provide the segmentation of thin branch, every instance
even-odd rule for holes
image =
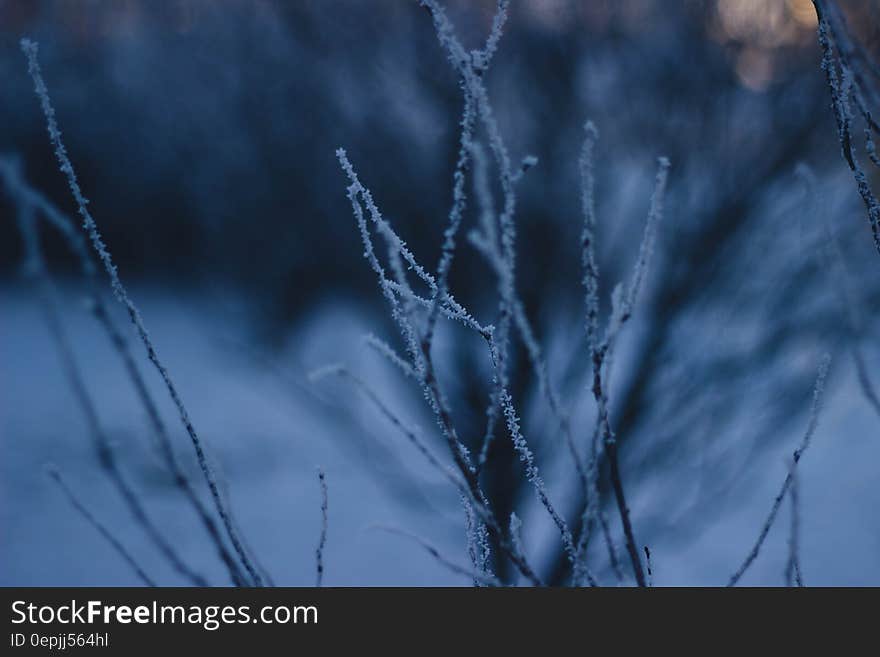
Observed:
[[[644,549],[646,560],[647,580],[647,584],[649,587],[653,587],[653,571],[652,566],[651,553],[649,547],[646,545]]]
[[[326,543],[328,526],[328,490],[323,469],[318,468],[318,477],[321,490],[321,514],[322,520],[320,536],[318,545],[316,549],[316,587],[321,587],[324,573],[324,565],[323,556]]]
[[[42,76],[38,60],[38,44],[28,39],[22,39],[20,45],[28,63],[28,70],[34,83],[34,87],[46,120],[49,137],[62,172],[65,176],[90,241],[110,280],[111,288],[116,298],[125,308],[134,327],[145,348],[148,358],[160,375],[177,410],[181,421],[191,440],[200,468],[207,483],[218,514],[223,522],[227,534],[241,562],[255,585],[261,586],[264,581],[246,553],[234,527],[230,511],[221,497],[215,474],[208,463],[202,443],[192,424],[185,406],[166,368],[160,359],[138,310],[130,298],[119,277],[117,269],[105,244],[95,221],[87,207],[89,202],[84,196],[63,142],[46,85]]]
[[[595,182],[594,167],[594,154],[595,144],[598,139],[598,131],[592,121],[587,121],[584,127],[585,136],[579,160],[581,199],[584,221],[581,238],[583,281],[585,292],[586,319],[585,323],[587,342],[594,351],[598,348],[599,296],[599,287],[600,275],[595,251],[596,231],[597,224],[594,195]]]
[[[86,243],[74,223],[37,190],[29,186],[22,176],[17,162],[7,158],[0,158],[0,174],[9,195],[22,211],[30,207],[34,210],[62,235],[66,244],[76,258],[86,282],[92,311],[124,366],[156,436],[160,453],[176,487],[181,491],[198,516],[229,573],[234,585],[244,585],[244,579],[233,557],[228,550],[213,518],[193,488],[189,479],[177,460],[168,431],[131,351],[129,344],[114,321],[105,303],[98,284],[97,273]],[[41,259],[40,246],[38,242],[30,247],[34,254],[30,257],[39,267]]]
[[[581,191],[584,220],[582,240],[586,313],[586,330],[593,369],[592,392],[597,404],[597,425],[609,465],[611,482],[624,533],[626,545],[637,584],[643,587],[646,581],[631,522],[619,464],[618,447],[609,417],[608,382],[603,379],[603,369],[610,374],[616,340],[624,326],[631,316],[653,251],[657,225],[662,217],[665,192],[669,167],[668,158],[658,158],[658,169],[647,220],[630,283],[625,292],[619,285],[612,295],[612,309],[604,339],[600,341],[598,335],[599,272],[595,252],[595,234],[596,222],[593,192],[594,184],[592,154],[597,135],[595,127],[589,121],[585,126],[586,135],[580,161],[581,171]]]
[[[502,170],[502,184],[507,200],[505,211],[512,217],[512,187],[509,162],[489,105],[485,87],[473,67],[473,58],[463,49],[442,9],[432,0],[424,0],[421,4],[431,13],[439,39],[454,67],[462,77],[465,96],[465,114],[462,120],[463,127],[453,184],[453,205],[444,240],[436,282],[432,289],[431,307],[425,332],[421,336],[412,322],[414,299],[400,260],[405,259],[422,279],[427,277],[408,252],[401,248],[401,242],[378,211],[370,193],[359,181],[343,150],[339,149],[336,154],[350,182],[348,192],[365,247],[365,255],[379,278],[380,288],[391,306],[392,316],[400,327],[414,370],[418,375],[425,398],[432,410],[455,463],[466,485],[468,495],[482,521],[503,552],[533,584],[540,584],[540,580],[506,535],[495,517],[481,488],[469,454],[458,436],[448,403],[438,382],[431,354],[433,331],[444,297],[448,296],[446,280],[455,250],[455,238],[459,228],[464,207],[464,174],[469,158],[473,113],[476,108],[489,136],[490,143]],[[405,305],[399,303],[382,266],[376,258],[359,199],[363,201],[372,221],[388,243],[391,268]],[[507,2],[501,2],[498,11],[506,11]],[[499,33],[503,20],[492,25]],[[488,55],[495,50],[491,43]]]
[[[485,523],[481,522],[477,516],[471,503],[466,494],[462,493],[460,499],[465,512],[465,531],[467,542],[467,552],[474,570],[479,573],[494,577],[489,564],[491,553],[488,537],[488,533]],[[478,578],[474,578],[474,586],[482,586],[482,581]]]
[[[835,19],[828,10],[825,0],[813,0],[818,20],[817,35],[822,54],[822,65],[831,96],[831,104],[838,131],[838,137],[843,155],[856,182],[858,191],[866,208],[875,247],[880,254],[880,202],[872,191],[865,173],[856,155],[852,135],[853,112],[850,103],[851,96],[855,99],[856,105],[868,125],[866,132],[867,149],[872,162],[877,159],[870,131],[876,126],[862,98],[863,92],[858,72],[853,70],[847,56],[848,39],[843,33],[843,29],[838,30]],[[835,58],[835,41],[839,49]]]
[[[769,514],[761,528],[757,540],[741,565],[729,580],[728,586],[735,586],[755,560],[773,524],[786,495],[791,487],[795,474],[795,470],[800,459],[810,444],[817,427],[819,418],[823,403],[825,384],[831,361],[830,355],[825,354],[820,362],[813,392],[812,403],[807,428],[799,447],[795,450],[785,478],[779,492],[775,498]]]
[[[88,523],[94,527],[105,540],[123,559],[129,565],[136,575],[146,586],[153,587],[157,586],[156,582],[147,574],[127,548],[110,532],[108,528],[95,517],[76,496],[64,480],[57,468],[50,466],[47,471],[48,476],[54,481],[73,507]]]
[[[582,282],[585,289],[585,327],[587,342],[592,354],[599,350],[600,274],[595,250],[597,223],[595,204],[594,149],[599,136],[597,128],[590,120],[584,124],[585,137],[578,162],[580,175],[581,205],[584,222],[581,237],[581,242],[583,277]],[[590,445],[590,458],[586,477],[590,491],[585,496],[581,535],[579,540],[578,553],[581,560],[587,558],[585,553],[594,519],[598,517],[609,556],[611,566],[619,581],[623,578],[614,544],[601,503],[598,482],[598,447],[602,437],[597,423]]]
[[[417,376],[411,365],[398,355],[395,349],[379,338],[372,334],[368,334],[364,339],[365,343],[377,353],[401,371],[405,377],[412,379],[417,380]]]
[[[467,450],[458,437],[447,402],[440,389],[434,370],[429,344],[419,337],[411,320],[411,308],[401,304],[382,265],[377,258],[361,204],[362,200],[374,224],[386,240],[393,272],[403,300],[411,303],[414,297],[405,278],[400,259],[411,260],[410,267],[417,271],[421,269],[410,254],[402,249],[400,242],[377,208],[368,189],[361,184],[344,150],[340,148],[337,152],[337,157],[350,182],[347,192],[362,239],[365,256],[379,280],[380,289],[390,305],[392,317],[400,328],[413,368],[417,375],[425,398],[431,408],[457,468],[465,483],[467,493],[481,519],[504,553],[533,584],[540,585],[540,580],[521,554],[517,553],[495,517],[481,489]]]
[[[792,481],[789,493],[790,507],[790,532],[788,541],[789,553],[785,570],[786,585],[790,587],[795,586],[804,587],[802,578],[799,554],[800,532],[799,476],[796,469],[792,468]]]
[[[506,366],[509,325],[515,321],[524,339],[533,366],[537,371],[541,387],[548,399],[552,410],[559,419],[563,434],[568,436],[568,442],[585,491],[587,487],[586,475],[549,382],[542,356],[515,289],[514,270],[515,233],[510,215],[505,219],[506,210],[498,219],[497,227],[488,181],[485,158],[478,144],[472,148],[475,165],[474,174],[475,191],[480,207],[482,234],[472,232],[471,241],[482,252],[498,277],[499,307],[501,316],[497,330],[487,338],[493,365],[493,388],[487,413],[487,425],[478,460],[477,471],[485,464],[497,420],[498,408],[502,411],[513,445],[526,469],[526,478],[533,486],[539,501],[546,509],[559,530],[565,551],[575,570],[586,569],[585,565],[578,558],[573,538],[566,522],[556,510],[549,497],[531,451],[520,427],[520,422],[508,389],[509,384]],[[591,584],[595,584],[595,578],[588,571],[585,575]]]

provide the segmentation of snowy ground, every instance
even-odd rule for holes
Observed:
[[[459,563],[466,564],[462,515],[456,494],[358,394],[341,383],[326,382],[309,391],[305,372],[329,362],[345,362],[379,388],[393,391],[399,379],[362,346],[361,337],[372,328],[369,320],[352,307],[329,304],[288,340],[282,355],[266,358],[251,351],[245,330],[227,311],[180,292],[178,297],[137,289],[133,292],[154,338],[227,485],[231,505],[251,548],[278,585],[313,585],[315,577],[314,553],[320,528],[320,496],[315,467],[326,468],[330,502],[324,583],[328,585],[461,585],[469,582],[443,568],[416,544],[376,529],[380,524],[403,528],[425,537]],[[0,585],[121,585],[137,583],[128,568],[70,507],[44,474],[44,464],[55,463],[87,504],[128,545],[147,570],[163,584],[180,583],[131,520],[94,463],[82,418],[59,369],[59,361],[37,306],[21,286],[5,286],[0,296]],[[847,365],[836,370],[813,446],[801,462],[802,566],[807,583],[818,585],[879,585],[880,577],[880,430]],[[92,319],[83,311],[79,295],[72,291],[64,296],[66,322],[105,424],[125,468],[150,510],[188,562],[217,583],[227,582],[196,522],[170,486],[153,451],[142,410]],[[645,541],[651,544],[657,585],[722,585],[750,548],[785,474],[785,460],[799,439],[800,428],[764,452],[709,514],[675,516]],[[787,504],[745,584],[782,584],[788,524]],[[637,489],[632,502],[635,525],[655,498],[656,488],[693,495],[691,474],[684,470],[665,472]],[[201,483],[188,443],[160,386],[153,388],[194,481]],[[548,463],[545,469],[552,494],[566,494],[552,479],[558,467]],[[538,509],[526,512],[526,527],[545,526]]]

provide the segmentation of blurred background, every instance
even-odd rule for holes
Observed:
[[[18,40],[25,35],[39,42],[41,63],[66,143],[94,216],[222,477],[235,517],[254,554],[280,585],[311,585],[321,520],[316,465],[326,469],[330,508],[325,583],[332,585],[467,585],[412,542],[374,529],[385,524],[416,532],[465,565],[464,520],[456,493],[355,387],[340,381],[309,382],[307,372],[328,363],[344,362],[442,453],[443,445],[421,393],[362,342],[369,332],[401,345],[363,251],[334,151],[342,145],[385,214],[426,267],[436,264],[449,206],[462,97],[427,14],[414,1],[0,0],[0,150],[19,161],[24,178],[72,218],[76,211],[53,155]],[[637,537],[651,548],[657,585],[723,585],[752,546],[806,426],[817,365],[823,352],[833,356],[824,411],[810,451],[801,462],[802,564],[806,584],[880,585],[880,417],[862,381],[879,370],[880,265],[858,193],[840,153],[810,0],[518,0],[485,83],[513,159],[534,155],[540,162],[520,184],[516,220],[519,233],[518,288],[548,360],[550,376],[585,446],[594,423],[580,271],[580,204],[577,161],[587,118],[600,128],[595,164],[603,313],[608,313],[611,286],[629,275],[646,216],[658,155],[672,160],[666,209],[644,294],[620,347],[609,398]],[[44,475],[44,464],[54,462],[80,497],[163,585],[182,582],[151,546],[103,476],[33,290],[24,278],[14,199],[1,193],[0,212],[0,585],[109,585],[137,583],[132,573]],[[56,233],[41,231],[76,355],[123,468],[151,513],[188,562],[216,584],[225,583],[223,570],[157,457],[143,409],[87,307],[77,265]],[[523,519],[526,551],[548,582],[566,581],[558,535],[526,482],[508,438],[500,435],[484,479],[501,518],[515,510]],[[554,502],[575,526],[581,506],[574,470],[519,343],[512,364],[512,393]],[[467,444],[478,447],[491,380],[486,352],[474,337],[444,324],[435,347],[442,384]],[[463,241],[451,275],[452,292],[484,323],[494,322],[496,282],[478,253]],[[782,585],[789,523],[787,504],[745,584]],[[447,0],[448,11],[467,47],[480,47],[491,23],[495,2]],[[855,37],[872,54],[880,53],[880,3],[840,1]],[[187,439],[153,370],[145,370],[192,481],[202,483]],[[605,583],[616,583],[597,541],[590,561]],[[610,494],[605,496],[616,540],[623,541]]]

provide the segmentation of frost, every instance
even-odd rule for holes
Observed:
[[[191,422],[188,412],[168,371],[160,359],[139,312],[121,281],[108,249],[88,208],[88,200],[84,197],[62,139],[47,88],[41,74],[38,59],[38,44],[28,39],[22,39],[20,45],[28,63],[28,70],[34,83],[35,92],[40,102],[47,125],[48,134],[61,170],[65,176],[92,246],[110,280],[111,288],[116,298],[124,307],[146,351],[148,358],[159,374],[178,412],[180,419],[190,438],[201,470],[210,491],[215,507],[235,551],[254,584],[258,586],[263,583],[263,579],[244,549],[227,506],[220,493],[216,477],[207,460],[202,443]]]

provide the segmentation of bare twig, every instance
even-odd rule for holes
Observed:
[[[362,185],[343,149],[337,149],[337,156],[344,171],[349,179],[348,195],[364,246],[364,254],[379,279],[380,289],[391,307],[391,314],[401,331],[413,369],[417,376],[425,398],[431,408],[458,471],[465,485],[465,490],[481,520],[504,553],[533,584],[540,585],[540,580],[521,554],[517,553],[495,517],[481,488],[467,450],[458,436],[447,401],[441,391],[434,369],[430,344],[420,337],[412,321],[414,296],[406,280],[401,259],[406,260],[412,270],[423,271],[380,213],[368,189]],[[393,289],[385,270],[376,255],[361,202],[362,200],[372,221],[386,240],[392,273],[396,280],[397,290]]]
[[[117,269],[105,244],[95,221],[87,207],[89,202],[84,196],[63,142],[49,94],[41,73],[38,58],[38,44],[28,39],[21,39],[21,48],[27,59],[29,72],[46,121],[50,140],[55,150],[56,158],[67,181],[90,241],[110,280],[111,287],[116,298],[125,308],[134,327],[145,348],[148,358],[160,375],[177,410],[181,421],[191,440],[200,468],[207,483],[218,514],[223,522],[227,534],[242,564],[249,574],[254,584],[260,586],[264,580],[246,553],[234,527],[230,511],[221,496],[216,477],[207,460],[202,442],[195,430],[181,397],[166,368],[160,359],[139,312],[121,281]]]
[[[155,582],[143,569],[131,553],[85,506],[77,497],[69,487],[56,467],[50,466],[47,470],[47,474],[58,486],[75,510],[91,525],[95,528],[98,532],[123,559],[131,568],[137,576],[146,586],[153,587],[157,586]]]
[[[774,500],[770,513],[762,526],[757,539],[754,545],[741,565],[729,580],[728,586],[735,586],[757,557],[762,546],[773,524],[786,495],[790,490],[795,474],[795,470],[803,454],[809,446],[818,425],[819,416],[822,408],[825,384],[831,361],[831,356],[827,354],[821,359],[813,391],[813,398],[807,428],[799,447],[795,450],[785,478],[779,492]]]
[[[176,571],[196,586],[207,586],[206,580],[187,565],[160,531],[147,512],[139,498],[121,471],[111,446],[111,441],[100,421],[96,404],[88,390],[58,308],[57,292],[45,262],[39,241],[33,207],[29,205],[19,205],[17,218],[24,247],[26,273],[34,282],[49,331],[58,351],[64,374],[87,423],[98,463],[125,503],[134,520],[144,531],[150,540]]]
[[[35,215],[43,218],[63,236],[65,242],[76,258],[86,282],[92,312],[107,336],[110,343],[122,362],[156,436],[160,453],[176,487],[181,491],[200,519],[219,555],[228,570],[233,583],[241,586],[245,581],[233,557],[229,552],[209,511],[193,489],[192,484],[177,460],[168,431],[131,351],[130,346],[113,319],[99,288],[96,269],[85,242],[72,220],[55,207],[46,197],[28,185],[22,176],[17,162],[7,158],[0,158],[0,174],[8,193],[18,206],[20,211],[35,211]],[[39,267],[42,257],[39,253],[40,246],[37,241],[31,248],[38,250],[30,257]]]
[[[324,573],[324,565],[323,556],[326,543],[328,526],[328,491],[325,476],[323,469],[319,468],[317,472],[321,491],[321,514],[322,520],[320,536],[318,545],[316,549],[316,587],[321,587]]]

